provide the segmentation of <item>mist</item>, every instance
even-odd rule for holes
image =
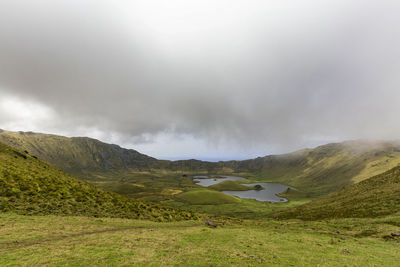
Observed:
[[[12,130],[30,130],[71,135],[87,135],[123,145],[162,158],[188,158],[239,159],[289,151],[328,142],[355,139],[399,139],[400,125],[397,116],[400,112],[399,72],[400,68],[400,2],[392,0],[371,1],[311,0],[293,1],[112,1],[64,0],[14,1],[2,0],[0,4],[0,128]]]

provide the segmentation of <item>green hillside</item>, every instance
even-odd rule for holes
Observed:
[[[378,174],[382,173],[400,164],[400,142],[394,142],[348,141],[348,142],[328,144],[312,149],[301,150],[296,152],[282,155],[273,155],[246,161],[239,162],[236,171],[246,171],[252,174],[247,177],[279,182],[293,186],[313,197],[323,195],[334,192]]]
[[[179,194],[175,197],[178,199],[193,205],[212,205],[227,204],[236,203],[240,201],[238,198],[219,192],[207,190],[198,190],[196,191],[191,191]]]
[[[55,135],[29,132],[13,132],[0,130],[0,142],[21,150],[25,150],[43,160],[50,163],[56,167],[86,180],[92,180],[112,178],[118,177],[122,174],[127,174],[138,173],[142,175],[165,173],[210,173],[222,171],[232,172],[232,169],[223,168],[223,163],[208,162],[197,160],[182,160],[178,161],[158,160],[149,156],[142,154],[135,150],[122,148],[118,145],[108,144],[92,138],[84,137],[67,137]]]
[[[367,217],[372,218],[380,216],[398,213],[400,209],[400,167],[396,167],[384,173],[373,177],[356,184],[303,205],[279,212],[274,216],[281,219],[296,218],[307,220],[313,220],[335,218],[362,218]]]
[[[293,186],[306,193],[308,197],[315,197],[334,192],[375,175],[382,173],[400,164],[400,142],[356,141],[351,141],[340,143],[334,143],[281,155],[273,155],[242,161],[208,162],[196,160],[184,160],[176,161],[158,160],[131,149],[125,149],[118,146],[104,143],[94,139],[84,137],[70,138],[60,136],[27,132],[18,132],[0,131],[0,142],[4,143],[22,150],[27,150],[30,154],[48,162],[57,167],[80,178],[94,182],[112,190],[120,187],[116,183],[129,183],[133,191],[122,189],[122,193],[133,196],[141,190],[145,192],[161,192],[163,188],[182,189],[182,185],[191,186],[190,178],[178,178],[185,174],[232,174],[249,178],[260,181],[279,182]],[[144,187],[137,188],[136,183]],[[145,183],[151,180],[151,184]]]
[[[117,145],[107,144],[91,138],[81,137],[74,137],[70,138],[61,136],[28,132],[9,132],[3,131],[0,135],[0,141],[6,144],[17,148],[21,150],[27,150],[31,154],[36,156],[69,173],[79,173],[83,171],[108,171],[118,169],[129,169],[138,171],[150,168],[152,164],[157,163],[157,160],[133,150],[123,149]]]
[[[139,201],[108,192],[98,188],[61,171],[25,152],[20,151],[0,143],[0,211],[13,211],[19,214],[38,214],[79,215],[101,217],[139,218],[159,220],[176,220],[189,219],[195,217],[191,212],[185,212]]]

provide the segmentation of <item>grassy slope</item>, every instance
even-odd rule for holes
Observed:
[[[105,191],[76,178],[57,169],[48,164],[25,153],[0,143],[0,210],[5,211],[10,210],[22,214],[48,214],[79,215],[109,217],[142,218],[161,220],[176,220],[188,218],[193,215],[189,212],[185,212],[159,206],[155,204],[150,204],[128,198],[112,193]]]
[[[400,144],[397,142],[378,142],[351,141],[343,143],[330,144],[311,149],[302,150],[297,152],[284,155],[274,156],[269,156],[249,161],[240,162],[244,165],[244,169],[238,167],[238,171],[246,169],[253,173],[247,177],[255,177],[259,179],[264,177],[268,181],[274,181],[284,183],[296,187],[302,191],[309,193],[309,196],[319,196],[334,192],[375,175],[379,174],[392,168],[400,164]]]
[[[153,164],[157,164],[158,160],[140,153],[134,150],[123,149],[116,145],[107,144],[94,139],[83,137],[75,137],[71,138],[55,135],[25,132],[7,132],[5,131],[0,134],[0,141],[6,144],[17,148],[21,150],[26,150],[43,160],[48,162],[60,169],[73,174],[83,175],[98,171],[105,172],[115,170],[126,170],[139,171],[150,168]],[[89,175],[84,177],[91,177]]]
[[[23,216],[7,213],[0,213],[0,266],[212,266],[384,266],[399,266],[399,243],[392,239],[385,241],[384,237],[393,232],[400,232],[400,215],[378,219],[350,219],[321,222],[310,222],[306,223],[299,221],[277,222],[273,221],[237,223],[214,229],[205,227],[202,223],[190,221],[181,222],[161,223],[122,219],[75,217],[41,216]]]
[[[307,192],[310,197],[318,196],[330,193],[388,170],[400,164],[400,142],[371,142],[355,141],[325,145],[312,149],[307,149],[283,155],[273,155],[250,160],[221,162],[214,163],[194,160],[172,161],[157,160],[132,150],[124,149],[117,146],[103,143],[94,139],[86,138],[69,138],[52,135],[25,133],[16,133],[3,131],[0,135],[0,141],[23,150],[27,150],[32,154],[60,168],[81,178],[95,182],[108,182],[113,181],[125,183],[119,179],[124,176],[133,184],[143,184],[143,176],[155,178],[153,182],[166,176],[173,177],[174,181],[183,173],[192,173],[233,174],[259,180],[281,182],[296,187],[302,191]],[[173,183],[177,186],[170,185],[157,187],[145,186],[145,191],[156,188],[160,193],[164,187],[180,189],[177,181]],[[115,185],[109,185],[109,188],[119,188]],[[179,179],[186,180],[184,184],[189,185],[188,179]],[[163,183],[168,182],[165,178]]]
[[[363,217],[373,217],[396,213],[400,210],[400,167],[396,167],[384,173],[373,177],[334,193],[328,195],[304,205],[282,211],[275,216],[281,218],[298,218],[312,220],[330,218]]]
[[[235,203],[239,202],[239,199],[235,197],[219,192],[204,189],[202,190],[198,190],[185,192],[177,195],[176,194],[176,198],[181,201],[185,202],[192,205],[215,205]]]

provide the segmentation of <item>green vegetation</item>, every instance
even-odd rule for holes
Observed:
[[[283,192],[279,194],[278,195],[278,196],[286,198],[292,200],[290,201],[306,199],[308,198],[308,194],[304,192],[297,190],[288,188],[288,189]]]
[[[391,237],[391,232],[400,232],[400,213],[394,216],[377,219],[347,219],[318,222],[289,221],[281,222],[265,220],[261,221],[226,222],[225,225],[214,228],[207,228],[203,222],[189,221],[161,223],[126,219],[46,216],[22,216],[11,213],[0,213],[0,266],[182,266],[361,266],[399,266],[399,238]]]
[[[324,145],[313,149],[307,149],[285,155],[269,156],[248,161],[240,162],[244,167],[237,170],[242,171],[246,170],[251,173],[243,176],[273,182],[278,182],[295,187],[301,191],[307,193],[308,197],[316,197],[337,191],[354,183],[367,179],[372,176],[376,175],[395,167],[400,163],[400,147],[399,142],[378,142],[356,141],[350,141],[341,143]]]
[[[305,220],[316,220],[330,218],[374,217],[396,213],[400,210],[400,167],[396,167],[384,173],[373,177],[356,184],[303,205],[290,209],[282,211],[274,216],[278,218],[299,218]]]
[[[305,193],[308,198],[321,196],[341,189],[393,168],[400,164],[400,142],[383,142],[353,141],[329,144],[312,149],[306,149],[283,155],[272,155],[243,161],[209,162],[193,160],[170,161],[160,160],[141,154],[135,150],[122,148],[116,145],[107,144],[94,139],[82,137],[76,138],[69,138],[60,136],[27,132],[14,132],[2,131],[0,135],[0,141],[36,156],[69,173],[100,186],[104,185],[107,189],[121,191],[130,196],[137,197],[138,190],[128,184],[131,190],[122,189],[117,183],[144,184],[145,196],[140,196],[158,201],[163,199],[161,192],[166,188],[182,191],[182,187],[193,188],[188,174],[212,174],[216,177],[223,175],[232,175],[246,177],[256,181],[277,182],[293,186]],[[143,177],[151,177],[153,183],[160,179],[157,186],[147,186]],[[184,185],[179,185],[183,181]]]
[[[0,134],[0,142],[21,150],[25,150],[43,160],[50,163],[54,166],[69,173],[73,174],[85,179],[90,179],[91,175],[84,175],[98,171],[104,172],[116,170],[139,171],[143,170],[158,162],[158,160],[142,154],[134,150],[123,149],[116,145],[106,144],[95,139],[83,137],[77,137],[69,138],[61,136],[28,132],[11,132],[5,131]]]
[[[194,191],[191,191],[183,193],[176,195],[176,199],[177,199],[192,205],[214,205],[225,204],[236,203],[240,201],[238,198],[219,192],[207,190],[198,190]]]
[[[0,211],[13,211],[19,214],[48,214],[71,215],[80,215],[102,217],[141,218],[151,219],[163,221],[189,219],[195,217],[191,212],[177,210],[170,208],[162,207],[156,204],[151,204],[121,196],[117,194],[105,191],[56,169],[50,165],[39,160],[25,152],[19,151],[0,143]]]
[[[218,191],[244,191],[256,189],[255,186],[247,186],[239,183],[235,181],[224,181],[207,187],[209,189],[217,190]]]
[[[223,203],[215,201],[213,204],[211,201],[205,201],[201,204],[190,204],[191,197],[197,198],[197,194],[188,194],[189,202],[179,198],[179,194],[170,199],[159,202],[163,205],[174,207],[178,209],[213,215],[224,216],[241,219],[264,219],[271,215],[271,214],[288,208],[297,206],[308,202],[308,199],[298,199],[283,203],[279,202],[278,203],[262,202],[251,199],[242,199],[234,197],[237,201],[229,203]],[[232,198],[234,196],[225,195]],[[206,192],[206,189],[202,190]]]
[[[0,266],[24,265],[29,266],[160,266],[251,266],[255,265],[280,266],[397,266],[400,238],[390,233],[400,233],[400,166],[366,180],[366,175],[379,173],[398,164],[400,157],[396,144],[374,144],[368,147],[359,142],[333,144],[280,156],[270,156],[242,162],[159,161],[136,152],[87,138],[68,138],[36,134],[7,132],[0,135],[26,152],[0,144]],[[243,176],[252,180],[273,181],[294,185],[300,190],[289,189],[279,195],[289,199],[289,203],[271,203],[233,197],[218,191],[254,189],[233,181],[227,181],[205,188],[195,184],[187,174],[212,173],[219,174],[236,172],[235,176]],[[194,212],[229,217],[212,217],[219,227],[207,228]],[[82,181],[38,159],[43,158],[91,182]],[[337,190],[318,199],[316,197]],[[201,215],[209,221],[210,215]],[[142,200],[160,203],[147,203]]]

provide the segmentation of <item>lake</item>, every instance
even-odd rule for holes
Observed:
[[[279,202],[285,202],[289,201],[285,198],[276,195],[285,191],[289,188],[294,189],[293,187],[286,185],[278,183],[264,183],[260,182],[262,183],[258,183],[242,184],[247,186],[251,186],[260,185],[265,189],[259,190],[237,191],[221,191],[224,193],[241,198],[248,199],[254,199],[258,201]],[[224,176],[224,178],[211,178],[208,176],[194,176],[193,179],[198,185],[205,187],[225,181],[235,181],[244,180],[245,178],[240,177],[228,176]]]

